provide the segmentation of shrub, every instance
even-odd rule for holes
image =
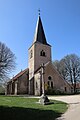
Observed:
[[[46,92],[47,95],[63,95],[67,93],[61,92],[58,88],[57,91],[54,87],[54,89],[48,88],[48,90]]]

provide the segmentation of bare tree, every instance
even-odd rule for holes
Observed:
[[[54,62],[53,60],[53,64],[58,71],[59,71],[60,67],[60,61],[59,60],[55,60]]]
[[[62,76],[66,81],[66,71],[63,60],[60,61],[56,60],[52,62],[54,63],[53,64],[57,70]]]
[[[15,56],[11,50],[3,43],[0,42],[0,81],[4,81],[3,80],[8,78],[9,72],[10,74],[13,69],[14,71],[15,66]]]
[[[60,67],[57,68],[58,72],[62,75],[65,80],[69,80],[67,81],[69,82],[73,85],[74,89],[74,92],[76,92],[76,83],[80,81],[80,57],[76,56],[78,55],[72,54],[70,55],[68,55],[64,57],[64,58],[59,61],[58,66]],[[53,63],[55,66],[54,62]]]

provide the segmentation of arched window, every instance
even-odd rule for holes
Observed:
[[[40,56],[44,56],[45,57],[46,56],[44,51],[43,50],[40,52]]]
[[[53,89],[53,80],[51,76],[48,76],[48,82],[47,82],[49,87]]]

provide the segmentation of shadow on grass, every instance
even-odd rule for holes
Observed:
[[[51,110],[41,110],[37,109],[27,108],[14,107],[0,106],[0,120],[56,120],[54,119],[61,116],[61,114],[56,112],[55,112]]]

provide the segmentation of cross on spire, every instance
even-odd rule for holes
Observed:
[[[40,9],[38,9],[38,19],[35,32],[33,43],[37,42],[43,44],[51,46],[47,43],[46,39],[43,27],[40,15]]]
[[[40,12],[41,12],[39,8],[38,11],[39,16],[40,16]]]

